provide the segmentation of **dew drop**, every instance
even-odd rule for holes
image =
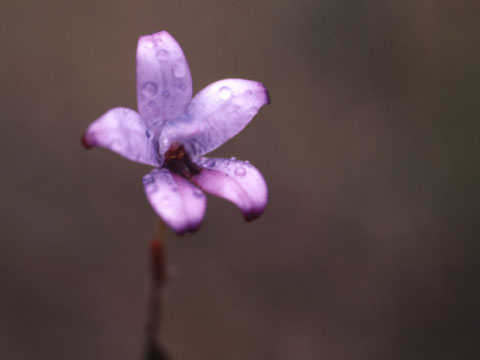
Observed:
[[[178,64],[174,65],[173,70],[174,76],[179,78],[182,77],[186,74],[186,69],[185,64],[181,63],[176,63]]]
[[[150,116],[157,116],[155,115],[159,112],[158,111],[157,105],[155,101],[152,100],[147,103],[147,106],[145,110],[149,115]]]
[[[116,139],[112,141],[109,146],[110,146],[111,150],[117,152],[122,150],[122,144],[120,140]]]
[[[152,194],[158,191],[158,188],[156,184],[155,185],[153,180],[151,183],[145,184],[145,190],[147,194]]]
[[[148,130],[147,129],[146,134],[147,138],[150,140],[153,138],[154,134],[152,131]]]
[[[241,167],[237,167],[234,172],[236,174],[234,175],[240,176],[244,176],[246,173],[246,171],[244,167],[240,166]]]
[[[164,90],[161,95],[166,98],[168,98],[170,96],[170,92],[168,90]]]
[[[215,160],[208,160],[207,165],[207,166],[211,168],[215,166],[216,164]]]
[[[232,95],[230,87],[224,86],[219,89],[219,95],[220,99],[225,100],[226,100],[230,99],[231,95]]]
[[[162,199],[161,204],[162,206],[167,207],[171,205],[171,201],[167,198],[163,198],[165,199]]]
[[[157,58],[161,60],[165,60],[167,59],[169,55],[168,51],[164,49],[159,49],[161,50],[158,50],[156,54]]]
[[[142,85],[142,92],[145,96],[149,97],[153,96],[157,93],[158,89],[158,87],[156,83],[152,82],[148,82]]]
[[[145,42],[145,46],[148,48],[152,48],[154,47],[154,43],[152,41],[148,40]]]
[[[185,91],[186,89],[186,85],[182,83],[179,85],[178,86],[181,91]]]
[[[125,115],[129,115],[131,112],[131,110],[126,108],[116,108],[114,111],[118,114],[123,116]]]
[[[237,105],[242,105],[245,101],[245,99],[243,97],[239,96],[234,96],[233,99],[233,103]]]
[[[258,112],[258,108],[253,106],[254,107],[249,108],[248,113],[249,115],[253,116],[257,114]]]
[[[142,181],[144,185],[148,185],[154,183],[154,177],[150,175],[146,175],[148,176],[143,177]]]
[[[152,100],[153,101],[149,101],[147,105],[147,112],[151,113],[152,114],[157,113],[158,111],[156,102]]]
[[[197,188],[193,190],[193,195],[198,198],[203,197],[204,195],[202,191],[199,189]]]

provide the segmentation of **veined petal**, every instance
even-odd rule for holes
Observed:
[[[157,168],[143,178],[144,188],[149,202],[157,213],[173,230],[179,234],[196,231],[202,223],[206,207],[206,196],[202,191],[185,179],[172,173],[168,170],[164,168]]]
[[[207,153],[215,149],[241,131],[257,113],[262,106],[269,103],[269,95],[263,84],[249,80],[237,79],[225,79],[211,84],[197,94],[188,107],[185,115],[172,121],[166,123],[160,138],[160,153],[162,154],[169,149],[170,145],[176,142],[183,144],[188,153],[193,156]]]
[[[182,114],[185,110],[192,97],[192,81],[189,67],[181,47],[167,31],[162,31],[157,33],[140,37],[138,43],[136,59],[137,93],[137,100],[139,112],[146,121],[148,126],[158,135],[161,129],[163,122],[169,119],[174,119]]]
[[[206,192],[221,197],[234,203],[240,210],[247,221],[258,218],[263,212],[267,203],[267,186],[263,177],[259,171],[248,162],[234,159],[210,158],[200,158],[195,162],[203,168],[198,175],[194,175],[189,179]]]
[[[159,166],[155,153],[152,142],[149,138],[150,134],[148,131],[145,123],[138,113],[133,110],[125,108],[115,108],[110,110],[92,123],[89,126],[82,139],[84,146],[88,148],[99,146],[109,149],[130,160],[150,165]]]

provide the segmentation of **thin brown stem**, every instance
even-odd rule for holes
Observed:
[[[150,299],[147,324],[147,341],[145,355],[145,360],[167,360],[168,358],[160,340],[161,331],[162,307],[163,294],[166,281],[166,261],[165,238],[166,229],[163,222],[159,219],[158,224],[157,236],[152,241],[150,250],[151,264],[151,286]]]

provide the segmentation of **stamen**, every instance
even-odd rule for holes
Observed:
[[[182,145],[178,143],[174,143],[165,154],[165,166],[171,171],[188,179],[192,176],[200,173],[201,168],[196,165],[190,158]]]

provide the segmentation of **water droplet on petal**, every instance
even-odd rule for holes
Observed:
[[[171,205],[171,201],[167,198],[163,198],[165,199],[162,199],[161,204],[161,206],[166,207],[170,206]]]
[[[186,85],[182,83],[178,86],[181,91],[185,91],[186,89]]]
[[[145,96],[149,97],[153,96],[157,93],[158,89],[158,87],[156,83],[152,82],[148,82],[142,85],[142,92]]]
[[[253,106],[254,107],[249,108],[248,113],[249,115],[253,116],[257,114],[258,112],[258,108]]]
[[[237,105],[241,105],[244,104],[245,100],[242,96],[233,96],[233,103]]]
[[[202,191],[199,189],[197,188],[193,190],[193,195],[198,198],[203,197],[204,195]]]
[[[168,90],[164,90],[161,95],[166,98],[168,98],[170,96],[170,92]]]
[[[225,100],[226,100],[230,99],[231,95],[232,95],[230,87],[224,86],[219,89],[219,95],[220,99]]]
[[[145,190],[147,194],[152,194],[158,191],[158,188],[156,184],[154,184],[154,180],[151,181],[153,182],[145,184]]]
[[[154,43],[152,41],[148,40],[145,42],[145,46],[148,48],[152,48],[154,47]]]
[[[142,181],[144,185],[148,185],[154,183],[154,181],[155,181],[153,176],[149,175],[143,177]]]
[[[163,43],[163,39],[161,34],[155,34],[153,37],[154,41],[159,44],[162,44]]]
[[[186,73],[186,67],[184,63],[178,63],[174,65],[173,70],[174,76],[179,78],[184,76]]]
[[[154,134],[152,131],[148,130],[147,129],[146,134],[147,138],[150,140],[153,138]]]
[[[116,139],[112,141],[111,141],[110,145],[109,145],[112,151],[121,151],[122,149],[122,144],[120,140]]]
[[[159,49],[161,50],[158,50],[156,54],[158,59],[161,60],[165,60],[167,59],[169,55],[168,51],[164,49]]]
[[[149,101],[145,110],[148,115],[151,116],[156,116],[158,112],[158,109],[155,101],[151,100],[152,101]]]
[[[246,173],[246,171],[244,167],[240,166],[241,167],[237,167],[234,172],[236,174],[234,175],[240,176],[244,176]]]
[[[130,110],[125,108],[118,108],[114,110],[114,111],[120,115],[128,115],[130,112]]]
[[[207,162],[207,166],[211,168],[215,166],[216,164],[215,160],[208,160]]]

